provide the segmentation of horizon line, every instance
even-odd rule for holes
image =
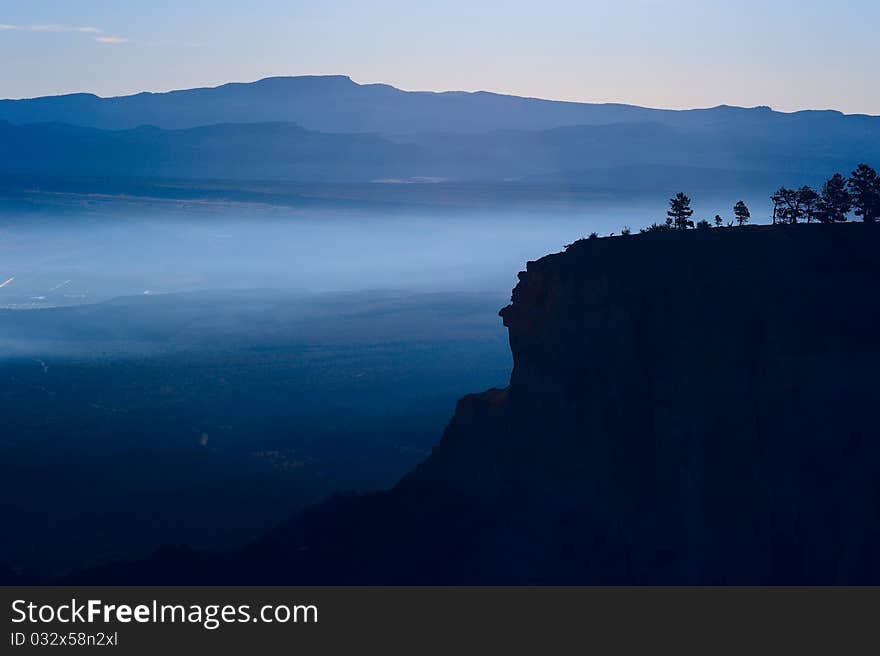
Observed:
[[[848,113],[835,108],[807,108],[788,111],[776,109],[769,105],[757,105],[751,106],[731,104],[723,102],[715,105],[681,108],[644,105],[621,101],[598,100],[574,100],[562,98],[551,98],[494,91],[487,89],[464,90],[460,89],[435,90],[429,89],[406,89],[384,82],[357,82],[349,74],[333,73],[319,74],[272,75],[244,81],[236,80],[190,87],[172,88],[155,91],[143,90],[104,96],[88,91],[74,91],[36,96],[12,98],[8,97],[0,98],[0,102],[15,102],[83,95],[92,96],[99,99],[108,100],[131,97],[144,94],[153,95],[162,95],[180,92],[215,89],[231,85],[248,85],[272,80],[310,78],[342,78],[358,86],[384,86],[406,93],[420,93],[441,95],[448,94],[465,94],[469,95],[488,94],[504,97],[545,102],[587,105],[626,106],[656,111],[671,112],[706,111],[723,108],[746,110],[765,110],[781,114],[794,114],[816,112],[834,113],[844,116],[880,118],[880,114],[871,114],[863,112]]]

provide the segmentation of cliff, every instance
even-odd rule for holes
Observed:
[[[880,308],[880,225],[765,227],[581,241],[566,252],[529,264],[503,313],[515,362],[509,390],[463,401],[437,451],[415,476],[440,481],[479,497],[523,498],[518,512],[529,518],[516,528],[538,552],[515,573],[528,580],[695,583],[847,582],[876,581],[879,573],[880,447],[876,410],[880,395]]]
[[[509,331],[514,364],[509,387],[463,398],[433,455],[389,492],[338,497],[306,512],[238,554],[194,563],[189,556],[103,573],[100,580],[157,583],[172,581],[323,583],[681,584],[880,583],[880,435],[877,428],[880,360],[880,225],[850,224],[753,227],[639,235],[577,242],[566,251],[529,263],[501,316]]]

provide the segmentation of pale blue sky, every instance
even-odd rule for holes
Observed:
[[[768,104],[778,109],[831,108],[880,115],[879,47],[880,3],[875,0],[801,1],[790,0],[722,2],[711,0],[560,0],[488,2],[449,0],[429,2],[395,0],[283,2],[279,0],[151,0],[0,0],[0,97],[23,97],[78,91],[112,95],[253,80],[273,75],[346,73],[359,82],[386,82],[405,89],[450,90],[486,90],[558,99],[623,102],[662,107]]]

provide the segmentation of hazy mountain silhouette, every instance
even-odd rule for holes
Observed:
[[[396,144],[376,135],[360,134],[345,135],[307,131],[292,123],[222,124],[179,130],[167,130],[146,126],[128,130],[112,131],[62,124],[32,124],[20,126],[1,123],[0,135],[4,148],[0,155],[0,171],[9,174],[92,176],[158,176],[163,177],[286,180],[367,180],[408,170],[418,161],[419,148],[412,145]]]
[[[0,100],[0,118],[16,123],[58,121],[95,127],[122,128],[148,124],[169,128],[193,127],[210,123],[292,121],[311,129],[347,132],[363,131],[394,132],[451,131],[481,131],[493,129],[539,129],[565,125],[610,123],[619,121],[672,119],[677,113],[616,104],[586,104],[551,101],[482,92],[407,92],[382,84],[359,85],[346,76],[270,77],[251,83],[231,83],[213,87],[105,98],[83,93],[22,100]]]
[[[758,126],[780,126],[793,122],[835,121],[845,118],[839,112],[800,112],[793,114],[776,113],[765,107],[751,108],[721,107],[681,111],[651,109],[622,104],[595,104],[554,101],[484,92],[408,92],[383,84],[359,85],[346,76],[271,77],[251,83],[229,83],[222,86],[104,98],[84,93],[19,100],[0,100],[0,119],[15,123],[58,122],[110,129],[133,128],[143,124],[167,128],[184,128],[217,123],[294,122],[310,130],[341,132],[378,132],[387,134],[421,132],[482,132],[492,130],[540,130],[563,126],[647,122],[690,128],[710,127],[721,123]],[[865,117],[846,117],[851,122],[871,121]]]
[[[410,180],[572,182],[629,190],[674,187],[765,190],[779,182],[818,183],[836,170],[847,171],[860,161],[880,160],[880,117],[846,115],[833,111],[775,112],[766,107],[748,109],[727,106],[681,111],[650,109],[626,105],[560,102],[480,92],[410,92],[379,84],[360,85],[343,76],[273,77],[251,83],[232,83],[217,87],[101,98],[87,93],[0,102],[0,133],[5,147],[0,154],[0,174],[69,176],[162,177],[358,182],[388,179]]]
[[[362,133],[330,133],[307,130],[292,123],[222,124],[178,130],[144,127],[114,131],[55,123],[18,125],[0,122],[0,173],[63,176],[218,178],[230,180],[339,181],[440,179],[454,181],[570,181],[628,190],[682,188],[773,188],[780,183],[819,183],[835,171],[850,171],[858,161],[880,161],[880,120],[855,117],[804,115],[771,129],[734,122],[694,129],[653,123],[627,123],[534,130],[498,130],[479,134],[431,133],[393,137]]]
[[[186,550],[166,550],[148,562],[115,566],[79,575],[75,580],[90,583],[401,583],[875,584],[880,582],[880,446],[875,415],[880,399],[876,293],[880,280],[880,224],[769,226],[659,233],[578,242],[564,252],[529,263],[502,314],[515,362],[508,387],[464,397],[431,457],[388,492],[338,497],[302,513],[241,552],[209,557]]]

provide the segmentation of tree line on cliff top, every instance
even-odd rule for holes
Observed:
[[[869,165],[861,162],[848,178],[837,172],[826,181],[819,191],[805,185],[797,189],[781,187],[769,197],[772,203],[772,224],[796,224],[802,222],[838,223],[846,221],[851,212],[865,222],[870,223],[880,220],[880,175]],[[691,207],[691,198],[682,191],[669,200],[666,220],[641,229],[641,233],[672,230],[706,229],[723,226],[725,222],[719,214],[712,221],[703,219],[693,222],[694,211]],[[750,223],[751,213],[744,201],[740,200],[733,207],[734,219],[727,222],[728,227]],[[625,235],[631,234],[629,227],[624,227],[620,234]],[[589,238],[598,238],[597,233],[592,233]]]

